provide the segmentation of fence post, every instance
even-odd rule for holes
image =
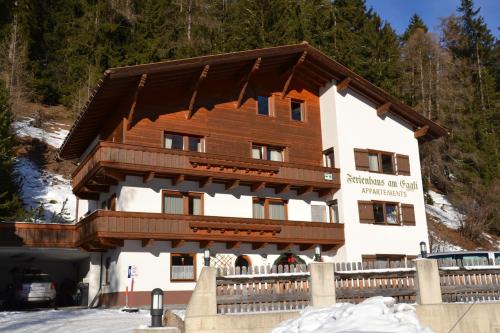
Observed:
[[[186,318],[190,317],[211,316],[215,316],[217,313],[216,288],[216,269],[212,267],[203,267],[202,271],[199,277],[187,307],[186,312]]]
[[[334,263],[310,263],[310,279],[311,301],[311,305],[316,308],[329,306],[335,304],[336,300],[335,291],[334,268]]]
[[[416,259],[416,282],[417,300],[417,304],[422,305],[434,304],[438,304],[442,303],[442,296],[441,291],[439,271],[438,267],[437,260],[433,259]]]

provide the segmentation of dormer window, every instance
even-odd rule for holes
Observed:
[[[204,152],[204,143],[203,137],[195,136],[191,135],[187,135],[176,133],[171,133],[167,132],[164,136],[164,148],[169,149],[190,151],[199,152]]]

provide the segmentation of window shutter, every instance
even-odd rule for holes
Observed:
[[[368,151],[364,149],[354,149],[354,153],[356,169],[359,170],[365,171],[369,171]]]
[[[374,217],[373,207],[373,203],[369,201],[358,201],[358,205],[359,213],[360,223],[366,223],[373,224],[375,220]]]
[[[410,169],[409,156],[407,155],[402,155],[398,154],[396,155],[397,163],[398,175],[405,175],[409,176],[410,174]]]
[[[414,210],[414,206],[410,204],[401,204],[402,212],[402,216],[403,224],[406,225],[415,225],[416,223]]]

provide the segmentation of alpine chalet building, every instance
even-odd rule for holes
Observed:
[[[207,253],[212,257],[210,264],[217,266],[245,266],[310,262],[319,249],[325,261],[371,261],[387,263],[412,259],[419,251],[419,242],[428,240],[419,155],[419,141],[428,141],[446,135],[446,130],[306,43],[294,45],[108,69],[74,124],[60,151],[60,158],[75,160],[78,165],[72,176],[73,190],[78,199],[77,220],[74,245],[92,253],[86,280],[90,285],[90,299],[99,294],[104,305],[125,304],[125,290],[130,290],[134,305],[148,304],[150,291],[156,287],[164,289],[166,303],[187,303]]]

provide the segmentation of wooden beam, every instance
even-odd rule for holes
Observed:
[[[237,241],[235,242],[227,242],[226,245],[226,249],[232,249],[239,248],[241,244],[242,243]]]
[[[99,195],[98,193],[82,192],[83,193],[78,193],[77,196],[78,198],[86,200],[99,200]]]
[[[263,182],[258,182],[251,185],[251,191],[254,192],[261,189],[264,189],[266,185],[266,182],[265,182],[261,181]]]
[[[377,108],[377,115],[380,117],[384,116],[389,112],[391,105],[391,103],[389,102],[387,102]]]
[[[94,177],[91,181],[92,184],[101,185],[105,185],[114,186],[118,185],[118,181],[115,179],[114,179],[104,176],[100,177]]]
[[[260,57],[255,60],[255,61],[250,71],[249,72],[243,79],[237,87],[241,87],[239,94],[239,95],[237,102],[237,109],[241,108],[246,91],[252,77],[258,70],[259,69],[262,58]]]
[[[100,238],[99,241],[99,243],[107,247],[115,248],[118,247],[123,247],[124,244],[124,240],[122,239],[104,238]]]
[[[195,110],[194,109],[197,95],[199,91],[200,85],[205,79],[207,77],[210,66],[211,65],[205,65],[200,74],[200,75],[196,81],[193,86],[190,100],[188,108],[188,112],[187,119],[191,119],[193,115]]]
[[[334,191],[334,189],[328,188],[326,189],[321,189],[318,194],[320,198],[327,196],[333,193]]]
[[[254,242],[256,243],[252,243],[252,248],[253,250],[257,250],[263,248],[269,244],[266,242]]]
[[[277,249],[281,251],[284,250],[290,249],[293,245],[293,243],[280,243],[277,245]]]
[[[342,81],[338,83],[336,87],[337,87],[337,92],[341,92],[349,87],[350,81],[351,83],[351,79],[350,77],[346,77],[346,78],[342,80]]]
[[[109,192],[110,187],[108,186],[110,185],[100,185],[92,184],[88,184],[84,186],[90,191],[93,192]]]
[[[172,180],[172,185],[176,186],[177,185],[181,183],[185,180],[185,175],[183,174],[179,174],[175,176],[174,176]]]
[[[240,186],[239,185],[240,181],[237,179],[233,179],[235,180],[232,180],[227,183],[226,182],[225,189],[227,190],[231,190],[236,188]]]
[[[213,182],[213,177],[209,176],[210,177],[207,177],[202,180],[200,180],[199,185],[200,188],[203,188],[209,185]]]
[[[143,174],[143,183],[149,183],[150,181],[154,179],[155,175],[156,174],[152,171],[149,171],[151,172],[147,172],[144,176]]]
[[[305,186],[301,187],[298,191],[297,189],[297,195],[300,196],[307,194],[312,192],[314,188],[311,186]]]
[[[154,243],[155,240],[151,238],[149,239],[142,239],[142,247],[151,247]]]
[[[325,245],[321,245],[323,253],[324,252],[326,252],[331,250],[337,248],[338,245],[334,244],[327,244],[329,245],[323,244]]]
[[[127,119],[127,130],[131,130],[130,129],[132,125],[136,109],[137,102],[141,91],[145,85],[147,77],[147,74],[142,74],[134,94],[133,97],[131,105]]]
[[[429,125],[425,125],[414,132],[414,135],[417,139],[426,135],[429,129]]]
[[[300,244],[300,251],[306,251],[312,249],[314,246],[314,244]]]
[[[291,188],[291,185],[289,184],[285,184],[280,186],[275,189],[275,194],[281,194],[289,192]]]
[[[292,68],[288,73],[287,78],[283,87],[281,95],[281,99],[284,99],[287,93],[292,80],[295,73],[297,69],[305,60],[307,55],[307,51],[304,51]]]
[[[184,240],[172,240],[171,243],[171,247],[173,248],[177,248],[183,246],[185,242]]]
[[[125,179],[125,175],[119,172],[117,172],[109,169],[104,171],[105,176],[110,178],[114,179],[119,182],[120,181],[124,181]]]
[[[203,249],[207,249],[212,247],[214,243],[214,241],[206,240],[204,241],[200,241],[199,244],[200,248]]]

